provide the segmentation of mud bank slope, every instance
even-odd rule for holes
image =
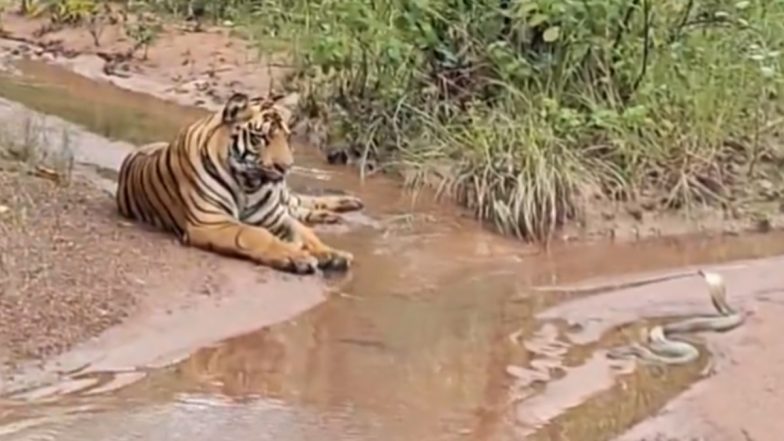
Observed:
[[[118,369],[170,361],[192,350],[235,334],[287,318],[324,300],[324,283],[319,278],[298,278],[182,246],[168,235],[125,221],[117,214],[113,198],[114,182],[100,177],[93,165],[116,170],[122,158],[133,146],[92,134],[55,116],[44,116],[16,103],[0,100],[4,156],[0,166],[0,319],[0,363],[0,393],[35,384],[58,372],[88,366],[92,369]],[[59,185],[30,173],[39,165],[65,150],[76,162],[69,185]],[[42,162],[28,163],[7,159],[21,151],[27,149]],[[29,370],[29,360],[48,360],[43,371]],[[198,321],[199,328],[185,325]]]

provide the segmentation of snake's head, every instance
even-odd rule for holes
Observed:
[[[701,275],[708,285],[712,303],[717,311],[724,315],[736,314],[735,310],[727,303],[726,294],[726,286],[723,277],[717,273],[700,270],[697,272]]]
[[[723,290],[725,287],[724,278],[719,274],[714,272],[710,272],[702,270],[698,270],[697,273],[704,279],[711,289],[717,290],[719,289]]]

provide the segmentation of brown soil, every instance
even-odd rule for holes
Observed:
[[[83,27],[67,27],[40,35],[40,30],[48,26],[48,18],[30,19],[11,12],[0,14],[4,37],[30,44],[15,49],[18,55],[42,56],[46,58],[75,59],[80,56],[91,55],[99,57],[90,72],[79,72],[91,75],[97,74],[122,86],[125,79],[142,77],[165,87],[156,91],[150,90],[147,84],[136,84],[136,88],[143,92],[161,94],[182,104],[210,107],[225,100],[232,90],[266,92],[271,86],[279,88],[285,74],[290,71],[280,56],[261,57],[260,50],[235,36],[228,29],[217,27],[206,28],[203,32],[191,32],[179,24],[165,23],[155,43],[150,46],[145,60],[141,51],[134,52],[132,57],[126,57],[134,43],[126,35],[121,24],[105,25],[100,38],[100,46],[96,47],[88,30]]]
[[[162,273],[153,270],[170,266],[159,242],[149,242],[147,234],[139,230],[121,228],[111,202],[106,194],[96,189],[79,177],[67,187],[59,186],[52,182],[26,173],[18,163],[3,161],[0,165],[0,244],[0,314],[3,318],[0,322],[0,357],[25,358],[46,356],[61,352],[75,343],[86,339],[117,323],[133,311],[137,304],[139,288],[150,282],[150,276]]]
[[[204,277],[203,268],[216,258],[184,247],[161,233],[126,222],[117,214],[113,199],[77,172],[69,185],[60,185],[28,173],[29,168],[16,162],[0,159],[0,303],[0,361],[50,357],[100,333],[135,312],[149,294],[158,291],[173,292],[172,283],[189,280],[189,291],[198,294],[211,291],[210,280]]]

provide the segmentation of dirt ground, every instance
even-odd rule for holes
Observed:
[[[31,175],[19,162],[4,160],[0,163],[0,251],[0,314],[3,318],[0,324],[0,359],[11,360],[46,357],[62,352],[76,343],[97,335],[135,311],[141,293],[179,272],[181,277],[189,265],[199,265],[200,256],[189,253],[169,240],[149,240],[155,233],[137,228],[129,228],[118,216],[111,198],[78,175],[69,186],[60,186],[49,180]]]

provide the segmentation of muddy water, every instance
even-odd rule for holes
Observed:
[[[586,323],[566,323],[556,318],[536,319],[556,307],[579,299],[579,295],[535,292],[533,286],[580,281],[584,279],[777,254],[784,252],[784,234],[739,238],[688,238],[622,245],[555,245],[548,253],[487,233],[453,209],[433,204],[425,193],[415,203],[393,182],[381,177],[362,182],[348,170],[326,166],[305,145],[297,151],[299,166],[293,187],[346,189],[367,201],[366,216],[350,216],[346,227],[324,230],[327,240],[356,254],[358,265],[349,275],[331,281],[333,294],[327,301],[293,319],[201,349],[176,365],[147,372],[109,373],[70,379],[71,392],[59,394],[52,403],[0,405],[0,439],[17,440],[170,440],[183,439],[368,440],[551,439],[605,440],[662,406],[699,376],[708,359],[690,366],[662,371],[612,367],[604,357],[604,349],[634,336],[638,325],[603,332],[597,338],[582,341],[569,338],[569,331]],[[200,112],[83,79],[59,68],[30,62],[19,64],[25,78],[0,77],[0,94],[42,112],[53,113],[112,138],[140,143],[164,139]],[[119,378],[128,386],[102,393],[101,386]],[[627,323],[647,316],[644,309]]]
[[[148,96],[134,93],[117,88],[110,84],[92,81],[83,76],[74,74],[62,75],[65,70],[61,67],[28,60],[19,60],[14,66],[26,74],[24,78],[14,78],[4,74],[0,93],[4,98],[22,103],[34,110],[44,113],[62,116],[99,134],[111,139],[118,139],[138,144],[159,140],[160,136],[167,137],[174,136],[182,123],[205,113],[201,109],[184,107],[160,100],[151,100]],[[101,97],[101,101],[95,101],[87,97]],[[127,107],[122,103],[131,103]]]

